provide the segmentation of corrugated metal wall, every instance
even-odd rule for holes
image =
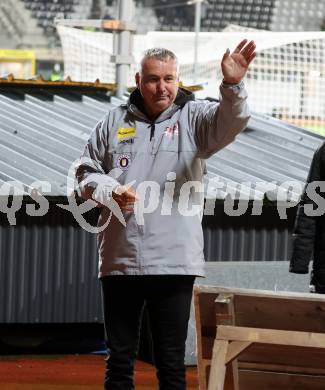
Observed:
[[[71,214],[53,205],[48,214],[42,218],[30,217],[22,212],[18,215],[16,226],[9,226],[4,218],[0,219],[0,323],[90,323],[102,321],[101,308],[100,286],[97,276],[97,260],[96,237],[80,228],[74,220]],[[290,211],[288,220],[279,220],[275,207],[268,207],[262,216],[254,217],[247,215],[239,217],[230,217],[224,214],[222,202],[216,206],[214,216],[204,218],[203,224],[206,261],[262,261],[275,260],[280,261],[288,259],[291,240],[290,234],[293,222],[294,208]],[[97,216],[92,216],[93,224]]]
[[[267,206],[263,208],[263,212],[261,216],[252,216],[249,211],[243,215],[238,217],[230,216],[224,213],[224,207],[223,203],[217,203],[214,216],[204,217],[203,222],[203,227],[205,247],[205,257],[207,261],[284,261],[289,260],[291,248],[291,235],[295,218],[296,208],[292,208],[287,210],[288,219],[280,219],[277,210],[276,206]]]
[[[205,251],[205,257],[207,261],[282,261],[289,260],[289,255],[291,244],[291,233],[289,229],[253,229],[242,228],[237,230],[232,228],[226,229],[218,228],[212,229],[207,227],[204,229]]]
[[[0,283],[1,287],[0,302],[0,323],[96,322],[101,321],[100,296],[99,283],[97,277],[97,260],[96,237],[80,228],[74,221],[72,215],[54,206],[47,215],[41,218],[29,217],[21,213],[18,217],[16,226],[10,226],[2,220],[0,224]]]

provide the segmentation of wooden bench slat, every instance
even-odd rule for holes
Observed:
[[[226,364],[226,375],[224,375],[224,390],[232,389],[245,390],[315,389],[325,389],[325,295],[267,291],[209,286],[196,286],[194,290],[194,299],[197,330],[197,347],[200,390],[207,390],[208,376],[214,372],[210,370],[213,346],[218,328],[218,341],[228,342],[227,351],[221,364]],[[224,333],[221,340],[220,335],[223,327],[235,327],[234,333]],[[241,328],[249,328],[242,332]],[[294,383],[299,387],[292,387]],[[259,386],[263,382],[263,387]]]
[[[312,333],[293,331],[264,329],[258,328],[239,327],[235,326],[220,325],[218,327],[216,339],[219,340],[249,342],[255,342],[269,344],[283,345],[307,347],[325,348],[325,334],[317,333]]]
[[[325,390],[325,376],[297,375],[272,372],[252,371],[246,370],[244,371],[239,371],[239,386],[240,390],[312,390]]]

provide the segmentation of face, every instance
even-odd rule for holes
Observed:
[[[178,83],[177,62],[172,59],[165,61],[153,58],[148,58],[143,63],[141,72],[136,74],[136,83],[142,95],[148,115],[152,118],[156,117],[166,109],[175,101],[178,90]]]

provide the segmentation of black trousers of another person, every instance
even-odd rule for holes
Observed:
[[[106,342],[108,354],[104,389],[109,390],[134,390],[133,371],[138,347],[140,327],[143,308],[145,304],[148,312],[152,335],[155,363],[160,390],[186,390],[184,356],[193,286],[195,277],[186,275],[150,275],[146,276],[116,275],[101,278]]]
[[[311,292],[313,292],[321,294],[325,294],[325,267],[319,267],[318,265],[318,268],[314,268],[311,273],[311,277],[310,284]]]

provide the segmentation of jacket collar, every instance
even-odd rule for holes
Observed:
[[[161,122],[171,117],[176,111],[184,106],[187,102],[195,100],[195,96],[193,93],[182,88],[179,88],[175,101],[164,111],[163,111],[155,121],[157,123]],[[131,94],[128,101],[127,106],[128,111],[134,115],[148,122],[152,122],[147,116],[143,98],[138,88],[136,88]]]

